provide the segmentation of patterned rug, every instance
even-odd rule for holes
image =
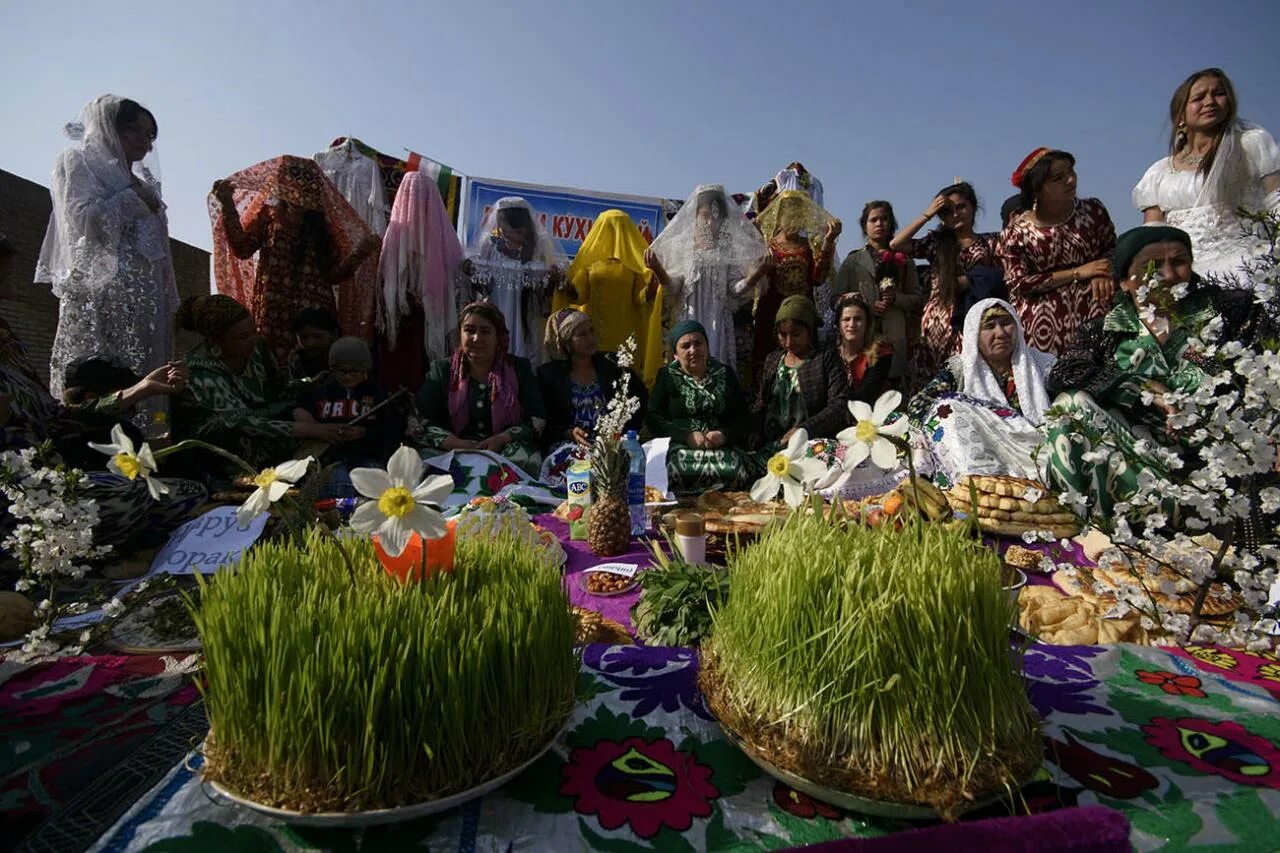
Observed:
[[[687,649],[588,646],[582,661],[583,700],[554,749],[513,782],[489,796],[432,818],[360,831],[302,829],[211,799],[191,771],[179,763],[103,837],[95,849],[171,851],[398,850],[561,850],[656,851],[778,849],[846,838],[874,838],[917,828],[904,823],[861,816],[825,805],[769,778],[726,740],[696,690],[696,655]],[[1088,647],[1035,646],[1025,658],[1029,693],[1044,722],[1045,762],[1037,779],[1023,791],[1024,809],[1040,813],[1075,806],[1105,806],[1128,818],[1132,846],[1141,851],[1220,844],[1219,850],[1274,850],[1280,827],[1280,661],[1211,649],[1188,654],[1138,646]],[[1075,849],[1088,849],[1101,822],[1087,810],[1064,813],[1055,837],[1071,838]],[[1036,820],[1011,820],[1001,827],[1003,847],[1045,848]],[[992,818],[1008,812],[995,806],[968,819]],[[942,842],[955,833],[942,827]]]

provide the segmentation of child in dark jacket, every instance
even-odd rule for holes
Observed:
[[[332,343],[329,352],[329,372],[327,378],[315,383],[304,392],[294,413],[294,420],[334,424],[349,424],[358,417],[363,419],[351,426],[349,440],[331,447],[322,460],[323,465],[337,465],[322,492],[323,497],[355,497],[356,493],[350,479],[350,470],[359,467],[385,467],[389,458],[402,442],[406,425],[404,414],[391,403],[368,416],[369,411],[388,397],[369,377],[373,359],[368,346],[359,338],[343,337]]]

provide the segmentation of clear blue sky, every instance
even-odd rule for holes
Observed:
[[[1140,219],[1129,203],[1130,188],[1167,145],[1167,99],[1192,69],[1220,64],[1235,80],[1244,115],[1280,134],[1280,1],[1211,3],[1204,0],[952,3],[756,2],[376,2],[28,2],[0,4],[4,49],[0,57],[0,167],[45,184],[62,139],[60,129],[90,98],[107,91],[135,98],[155,112],[172,235],[205,248],[211,244],[204,198],[213,179],[279,153],[312,154],[338,135],[351,134],[390,154],[409,147],[467,174],[682,199],[698,182],[720,182],[738,191],[754,188],[791,160],[799,159],[824,182],[828,209],[847,222],[841,253],[862,244],[855,222],[865,199],[890,198],[903,221],[921,210],[935,191],[959,174],[974,183],[987,210],[980,225],[994,228],[1013,166],[1033,147],[1044,144],[1075,153],[1082,193],[1103,198],[1121,230]]]

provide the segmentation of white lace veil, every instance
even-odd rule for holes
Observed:
[[[689,277],[696,266],[725,266],[736,270],[738,275],[746,275],[765,255],[767,246],[758,229],[745,217],[720,184],[704,184],[696,187],[675,216],[653,242],[651,248],[670,275]],[[699,206],[712,211],[712,217],[699,219]]]
[[[135,238],[140,252],[150,261],[170,263],[167,224],[163,209],[153,216],[130,186],[135,178],[152,189],[158,198],[161,194],[159,167],[155,147],[142,161],[129,165],[115,127],[123,97],[102,94],[85,106],[78,121],[66,125],[64,131],[73,144],[59,154],[51,184],[53,208],[36,270],[35,281],[52,283],[55,295],[62,296],[72,279],[83,288],[104,285],[116,275],[119,243],[128,222],[136,222]]]
[[[1258,127],[1254,124],[1243,120],[1237,120],[1234,127],[1224,134],[1220,143],[1211,168],[1201,185],[1195,206],[1227,206],[1231,208],[1254,201],[1259,194],[1257,190],[1257,176],[1252,175],[1241,138],[1242,132]]]
[[[523,197],[510,196],[498,199],[484,217],[481,227],[472,238],[467,248],[467,257],[478,263],[513,263],[540,264],[546,267],[565,265],[566,260],[555,241],[551,239],[536,210]],[[518,256],[509,255],[503,250],[508,244],[504,234],[504,227],[514,230],[524,230],[526,242],[531,229],[533,237],[533,246]]]

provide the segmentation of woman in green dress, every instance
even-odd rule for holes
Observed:
[[[1209,364],[1196,352],[1191,338],[1211,320],[1222,319],[1218,344],[1234,341],[1249,344],[1268,336],[1262,326],[1269,325],[1248,292],[1204,283],[1193,273],[1191,241],[1186,232],[1173,227],[1148,225],[1129,230],[1117,240],[1114,268],[1119,284],[1114,305],[1107,314],[1082,326],[1073,344],[1050,372],[1046,385],[1056,408],[1066,414],[1049,431],[1049,480],[1053,488],[1081,497],[1080,511],[1099,518],[1112,519],[1116,504],[1133,496],[1144,470],[1166,478],[1171,472],[1154,453],[1142,453],[1142,443],[1149,443],[1183,459],[1180,476],[1189,475],[1199,461],[1194,437],[1172,427],[1168,420],[1174,410],[1163,398],[1169,392],[1192,392],[1204,382]],[[1160,279],[1139,305],[1149,265]],[[1177,523],[1177,506],[1165,507],[1165,516]],[[1118,450],[1099,462],[1094,450]],[[1179,285],[1186,285],[1186,292],[1178,298]]]
[[[674,326],[669,337],[675,354],[674,359],[660,368],[648,402],[647,422],[654,438],[671,438],[667,461],[670,489],[677,493],[701,492],[718,485],[727,489],[741,488],[758,474],[745,447],[748,431],[748,405],[734,370],[710,356],[706,329],[694,319],[684,319]]]
[[[528,474],[536,477],[541,463],[539,436],[545,417],[543,399],[529,360],[508,354],[509,334],[503,314],[490,302],[472,302],[462,309],[459,322],[460,345],[449,360],[435,360],[418,395],[418,410],[426,421],[426,443],[439,452],[477,450],[497,453]]]

